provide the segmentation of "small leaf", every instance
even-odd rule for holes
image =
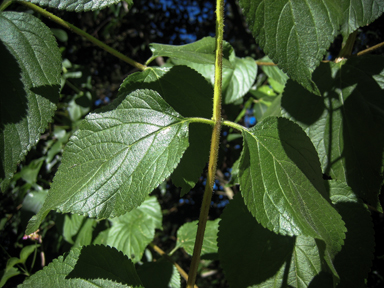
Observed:
[[[181,288],[181,282],[180,275],[175,266],[173,266],[170,262],[160,258],[160,261],[145,263],[142,265],[138,266],[137,271],[138,274],[143,283],[145,288],[156,288],[160,287],[175,288]]]
[[[331,43],[334,39],[341,22],[341,17],[342,11],[338,1],[330,0],[319,1],[315,0],[303,1],[275,0],[240,0],[240,5],[244,12],[248,25],[251,30],[253,35],[264,51],[291,78],[310,91],[319,95],[319,91],[316,85],[311,79],[311,74],[322,59]]]
[[[148,244],[154,239],[155,233],[155,229],[162,229],[162,217],[161,208],[156,198],[157,197],[150,197],[139,207],[121,216],[111,220],[112,226],[108,231],[108,235],[106,240],[106,244],[121,251],[135,262],[140,261],[144,251]]]
[[[48,190],[39,190],[41,191],[37,191],[29,192],[25,197],[22,204],[22,209],[28,211],[32,212],[36,214],[41,208],[47,196],[48,192]]]
[[[241,157],[240,167],[240,189],[245,203],[252,214],[260,224],[274,232],[284,235],[303,235],[323,240],[326,244],[330,255],[334,255],[340,250],[343,243],[345,228],[340,216],[326,199],[327,192],[323,183],[318,156],[310,140],[297,124],[282,118],[275,118],[271,117],[264,120],[250,130],[243,132],[244,140],[244,146]]]
[[[107,288],[112,287],[142,287],[142,284],[137,274],[133,263],[125,256],[114,248],[98,245],[72,249],[66,257],[61,256],[44,268],[25,280],[23,284],[19,285],[20,288],[31,287],[61,287],[65,288],[76,287],[103,287]]]
[[[43,207],[36,216],[32,217],[27,228],[27,234],[36,231],[41,222],[51,209],[103,218],[119,216],[133,209],[141,204],[149,193],[171,174],[188,146],[188,122],[170,107],[156,92],[148,90],[138,90],[110,105],[111,111],[89,114],[83,122],[79,125],[79,129],[70,139],[63,154],[62,163],[54,178],[53,183]]]
[[[197,227],[198,221],[194,221],[192,222],[186,223],[180,227],[177,233],[177,239],[176,248],[182,247],[189,255],[193,255],[194,247],[197,231]],[[220,218],[212,221],[207,221],[207,225],[205,230],[203,244],[201,252],[201,256],[211,257],[215,255],[208,255],[217,253],[217,235]]]
[[[147,62],[147,64],[157,57],[163,56],[185,60],[196,63],[203,64],[215,64],[215,51],[216,43],[215,38],[211,37],[206,37],[202,39],[190,44],[175,46],[177,45],[169,45],[153,43],[149,45],[153,55]],[[223,67],[231,68],[232,66],[230,60],[234,57],[233,53],[233,49],[229,43],[224,42],[223,47]]]
[[[41,245],[37,244],[35,245],[30,245],[23,247],[23,248],[20,252],[20,263],[26,264],[25,263],[27,259],[30,255],[31,254]]]
[[[6,12],[0,12],[0,61],[1,65],[0,72],[0,86],[2,90],[0,97],[0,173],[1,191],[5,191],[18,163],[23,160],[28,151],[37,143],[53,116],[59,96],[61,65],[61,56],[52,32],[38,19],[28,13]]]
[[[100,9],[100,10],[108,7],[114,4],[121,2],[123,0],[102,0],[104,1],[96,0],[26,0],[26,2],[30,2],[42,6],[47,6],[51,8],[56,8],[61,10],[81,12]]]

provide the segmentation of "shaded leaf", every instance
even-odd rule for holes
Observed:
[[[121,2],[123,0],[102,0],[104,1],[96,0],[26,0],[26,2],[29,2],[43,6],[47,6],[51,8],[56,8],[61,10],[81,12],[84,11],[88,11],[92,10],[103,9],[117,3]]]
[[[265,65],[261,66],[262,71],[268,76],[268,77],[273,79],[282,85],[285,86],[286,82],[287,81],[289,77],[277,66],[271,66]],[[267,56],[266,56],[262,58],[257,61],[264,62],[273,63],[273,61]],[[269,79],[268,79],[269,81],[271,80]]]
[[[336,1],[332,0],[316,1],[318,0],[301,1],[277,0],[240,0],[240,5],[244,12],[248,25],[251,30],[253,35],[266,54],[285,72],[294,80],[310,91],[319,94],[319,91],[316,85],[311,79],[311,74],[322,59],[331,43],[334,39],[341,22],[341,9],[340,4]]]
[[[283,235],[301,235],[323,240],[327,247],[327,260],[330,264],[330,257],[340,251],[345,235],[345,226],[340,216],[327,200],[328,195],[323,183],[318,156],[310,140],[300,127],[287,119],[270,117],[264,120],[249,130],[243,132],[244,146],[241,157],[239,178],[240,182],[240,189],[245,203],[249,210],[259,223],[270,230]]]
[[[1,157],[0,172],[1,190],[5,191],[18,163],[23,160],[28,151],[35,145],[53,117],[59,97],[61,66],[61,55],[51,31],[39,20],[30,14],[11,12],[0,12],[0,60],[2,64],[0,70],[0,84],[2,91],[0,95],[0,153]]]
[[[378,198],[383,179],[382,172],[383,160],[382,155],[384,148],[384,112],[383,84],[384,71],[380,68],[384,66],[384,56],[366,56],[353,58],[339,63],[322,63],[314,74],[314,78],[323,96],[319,97],[310,93],[292,81],[288,81],[282,100],[283,115],[292,119],[302,127],[311,139],[319,155],[323,172],[334,179],[346,182],[359,197],[382,212]]]
[[[180,275],[176,268],[170,262],[160,258],[160,261],[145,263],[142,265],[138,266],[137,271],[138,274],[143,283],[145,288],[181,288],[181,282]]]
[[[117,105],[113,110],[102,113],[89,114],[83,122],[79,125],[79,129],[70,139],[63,154],[63,159],[42,209],[30,221],[27,228],[28,235],[37,229],[42,220],[51,209],[57,209],[62,212],[68,212],[87,215],[100,218],[115,217],[123,214],[140,205],[149,193],[161,183],[176,167],[188,145],[188,122],[170,107],[156,92],[148,90],[138,90],[130,94],[117,104],[112,103],[111,108]]]

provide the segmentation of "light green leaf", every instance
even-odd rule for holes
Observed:
[[[26,264],[25,263],[27,259],[30,255],[31,254],[41,245],[37,244],[35,245],[30,245],[23,247],[23,248],[20,252],[20,263]]]
[[[79,215],[73,214],[71,215],[65,215],[63,230],[63,236],[65,240],[73,245],[73,247],[78,247],[87,245],[91,244],[92,240],[92,236],[93,230],[96,224],[96,220],[85,217]],[[71,239],[76,235],[75,242]]]
[[[61,55],[51,31],[39,20],[30,14],[11,12],[0,12],[0,61],[1,65],[0,72],[0,85],[1,89],[0,100],[0,174],[1,190],[5,191],[18,163],[23,160],[28,151],[35,145],[53,117],[59,95],[61,64]]]
[[[139,207],[119,217],[112,219],[112,228],[109,229],[106,244],[121,251],[135,262],[140,261],[147,245],[154,239],[155,233],[155,229],[162,229],[162,217],[161,208],[156,198],[157,197],[150,197]]]
[[[197,227],[198,221],[194,221],[192,222],[186,223],[180,227],[177,233],[177,241],[175,249],[182,247],[189,255],[193,255],[194,247],[197,231]],[[202,258],[203,256],[211,258],[215,256],[211,254],[216,254],[218,249],[217,242],[217,236],[220,218],[212,221],[208,220],[206,226],[201,254]]]
[[[87,215],[91,217],[103,218],[119,216],[139,206],[145,199],[147,195],[173,172],[188,145],[188,122],[168,105],[156,92],[148,90],[138,90],[110,104],[110,111],[89,114],[83,122],[79,125],[79,129],[70,139],[63,154],[62,164],[55,176],[49,193],[43,207],[36,216],[32,217],[27,228],[27,235],[37,230],[41,222],[50,210],[56,209],[62,212],[68,212]]]
[[[103,9],[117,3],[121,2],[123,0],[102,0],[104,1],[96,0],[26,0],[26,2],[30,2],[42,6],[47,6],[51,8],[56,8],[61,10],[81,12],[100,9]]]
[[[202,39],[190,44],[182,45],[169,45],[153,43],[149,45],[153,55],[147,62],[147,64],[149,63],[157,57],[162,56],[168,57],[175,58],[201,64],[215,64],[215,51],[216,43],[215,38],[211,37],[206,37]],[[230,60],[234,58],[233,49],[229,43],[225,42],[223,44],[223,67],[233,68]]]
[[[156,288],[160,287],[175,288],[181,288],[181,282],[180,275],[175,266],[168,261],[161,258],[159,261],[146,263],[142,265],[138,266],[137,271],[138,274],[143,283],[145,288]]]
[[[294,80],[310,91],[319,94],[319,91],[316,85],[311,79],[311,74],[322,59],[331,43],[334,39],[341,23],[341,17],[342,11],[338,1],[330,0],[319,1],[315,0],[303,1],[277,0],[240,0],[240,5],[244,12],[248,25],[251,30],[253,35],[266,54],[285,72]]]
[[[37,191],[29,192],[25,197],[22,204],[22,209],[28,211],[35,213],[39,213],[38,212],[41,208],[47,196],[48,192],[48,190],[40,190],[42,191]]]
[[[338,63],[322,63],[316,71],[313,76],[323,96],[322,98],[313,95],[292,81],[288,81],[282,100],[283,115],[292,119],[300,125],[311,139],[319,155],[323,172],[334,179],[346,182],[359,197],[382,212],[378,197],[383,179],[382,172],[383,160],[382,156],[384,148],[384,104],[382,80],[384,76],[384,56],[365,56],[351,59]]]
[[[142,284],[137,274],[133,263],[124,255],[113,248],[100,245],[98,246],[90,246],[72,249],[66,257],[61,256],[44,268],[25,280],[23,284],[19,285],[20,288],[31,287],[69,287],[103,287],[107,288],[112,287],[142,287]]]
[[[63,229],[63,239],[71,244],[74,244],[74,242],[71,238],[76,235],[78,232],[83,222],[83,221],[86,217],[80,215],[74,214],[70,215],[65,215]]]
[[[10,267],[10,268],[5,270],[0,281],[0,287],[3,287],[9,279],[13,277],[21,274],[21,273],[18,269],[14,267]]]
[[[264,120],[249,130],[243,132],[244,146],[241,156],[239,180],[241,193],[249,210],[259,223],[270,230],[283,235],[300,235],[307,236],[322,240],[326,243],[329,255],[334,255],[341,250],[345,236],[345,226],[340,216],[327,200],[327,192],[324,185],[318,157],[311,141],[300,127],[287,119],[270,117]]]
[[[288,81],[288,76],[277,66],[272,66],[265,65],[261,66],[262,71],[269,77],[267,78],[271,78],[279,83],[283,86],[285,86],[287,79]],[[273,63],[273,61],[267,56],[266,56],[257,61],[264,62]],[[270,81],[270,79],[267,80]]]
[[[341,30],[343,37],[347,38],[349,34],[353,33],[356,29],[360,27],[365,26],[372,22],[381,15],[384,11],[384,0],[345,0],[341,2],[343,14],[343,18]]]
[[[149,68],[142,72],[134,73],[126,78],[120,88],[119,95],[125,94],[126,95],[137,89],[149,89],[157,91],[165,100],[169,105],[182,115],[186,117],[194,117],[211,118],[213,89],[201,75],[192,69],[184,66],[174,66],[170,68]],[[208,156],[210,140],[211,127],[198,123],[193,123],[190,127],[190,145],[183,156],[180,163],[171,176],[173,184],[182,188],[181,192],[181,196],[187,193],[194,187],[200,176],[208,160]]]

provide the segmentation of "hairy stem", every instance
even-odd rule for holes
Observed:
[[[213,187],[217,166],[221,124],[221,106],[222,84],[222,60],[223,50],[222,46],[223,40],[224,16],[224,0],[216,0],[216,50],[214,90],[213,109],[213,115],[212,119],[214,123],[211,139],[210,154],[208,166],[207,180],[202,203],[193,255],[188,277],[187,288],[192,288],[195,284],[198,265],[200,261],[200,257],[209,210],[213,191]]]
[[[96,45],[100,47],[109,53],[138,69],[145,70],[146,66],[143,65],[133,60],[126,56],[109,46],[82,30],[51,13],[29,2],[22,2],[22,1],[18,2],[25,6],[35,11],[53,21],[62,26],[83,37],[84,37]]]

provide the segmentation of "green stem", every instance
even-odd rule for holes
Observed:
[[[145,70],[147,67],[133,60],[126,56],[109,46],[82,30],[51,13],[31,3],[27,2],[22,2],[22,1],[18,2],[25,6],[37,12],[60,25],[87,39],[96,45],[100,47],[109,53],[124,61],[132,66],[141,70]]]
[[[231,121],[223,121],[222,124],[229,127],[233,128],[241,132],[249,130],[247,128],[243,126],[238,124]]]
[[[215,121],[210,119],[203,118],[197,117],[190,117],[192,118],[187,118],[188,122],[193,123],[202,123],[214,126],[215,125]]]
[[[13,1],[14,0],[5,0],[0,6],[0,11],[4,11]]]
[[[220,140],[221,120],[222,76],[222,60],[223,50],[222,46],[223,40],[224,16],[224,0],[216,0],[216,50],[214,90],[213,109],[213,115],[212,120],[214,121],[214,125],[211,138],[210,154],[208,166],[207,180],[200,213],[199,221],[193,255],[188,277],[187,288],[192,288],[195,284],[198,267],[204,236],[213,190],[213,186],[217,167],[218,153]]]

